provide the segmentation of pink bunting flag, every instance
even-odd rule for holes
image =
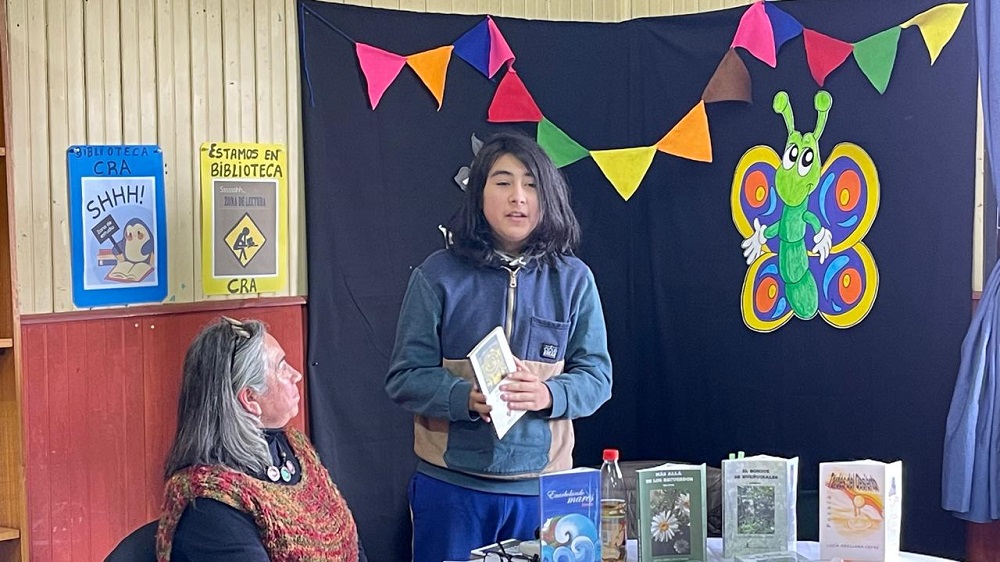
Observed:
[[[810,72],[818,85],[823,86],[826,77],[843,63],[853,50],[853,45],[848,43],[812,30],[803,28],[804,43]]]
[[[772,25],[765,11],[763,2],[755,2],[744,12],[733,40],[731,47],[743,47],[755,57],[772,67],[776,68],[776,56],[774,35]]]
[[[398,75],[406,62],[405,57],[359,42],[356,46],[356,52],[359,63],[366,80],[369,100],[371,108],[375,109],[385,91]]]
[[[487,16],[490,40],[489,63],[489,78],[493,78],[497,71],[506,63],[514,63],[515,56],[500,31],[491,17]]]

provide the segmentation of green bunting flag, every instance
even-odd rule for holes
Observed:
[[[893,69],[897,51],[898,41],[902,27],[896,26],[867,38],[854,44],[853,54],[859,67],[880,94],[884,94]]]
[[[555,165],[560,168],[573,163],[587,156],[590,152],[575,141],[550,121],[543,116],[537,127],[537,142],[549,156]]]

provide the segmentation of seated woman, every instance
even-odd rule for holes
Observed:
[[[202,330],[187,351],[179,400],[177,433],[164,468],[167,480],[157,536],[157,555],[160,562],[229,561],[251,562],[315,560],[350,562],[359,561],[359,545],[356,526],[349,508],[307,438],[301,432],[284,426],[298,413],[300,373],[286,362],[283,349],[258,320],[242,322],[225,317]]]

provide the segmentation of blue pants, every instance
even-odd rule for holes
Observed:
[[[499,541],[514,538],[522,540],[532,540],[539,525],[538,497],[483,492],[464,488],[435,479],[417,472],[412,479],[409,488],[410,507],[413,525],[413,562],[469,561],[472,549]]]

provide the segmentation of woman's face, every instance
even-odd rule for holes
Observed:
[[[488,174],[483,191],[483,214],[491,229],[497,249],[514,254],[520,253],[530,235],[539,223],[539,202],[535,178],[523,163],[516,157],[510,154],[504,154],[495,161]]]
[[[257,401],[261,408],[260,421],[264,428],[282,428],[299,412],[300,395],[297,385],[302,379],[301,373],[287,363],[284,350],[274,337],[269,334],[265,334],[264,349],[264,356],[267,363],[267,391],[257,396]]]

